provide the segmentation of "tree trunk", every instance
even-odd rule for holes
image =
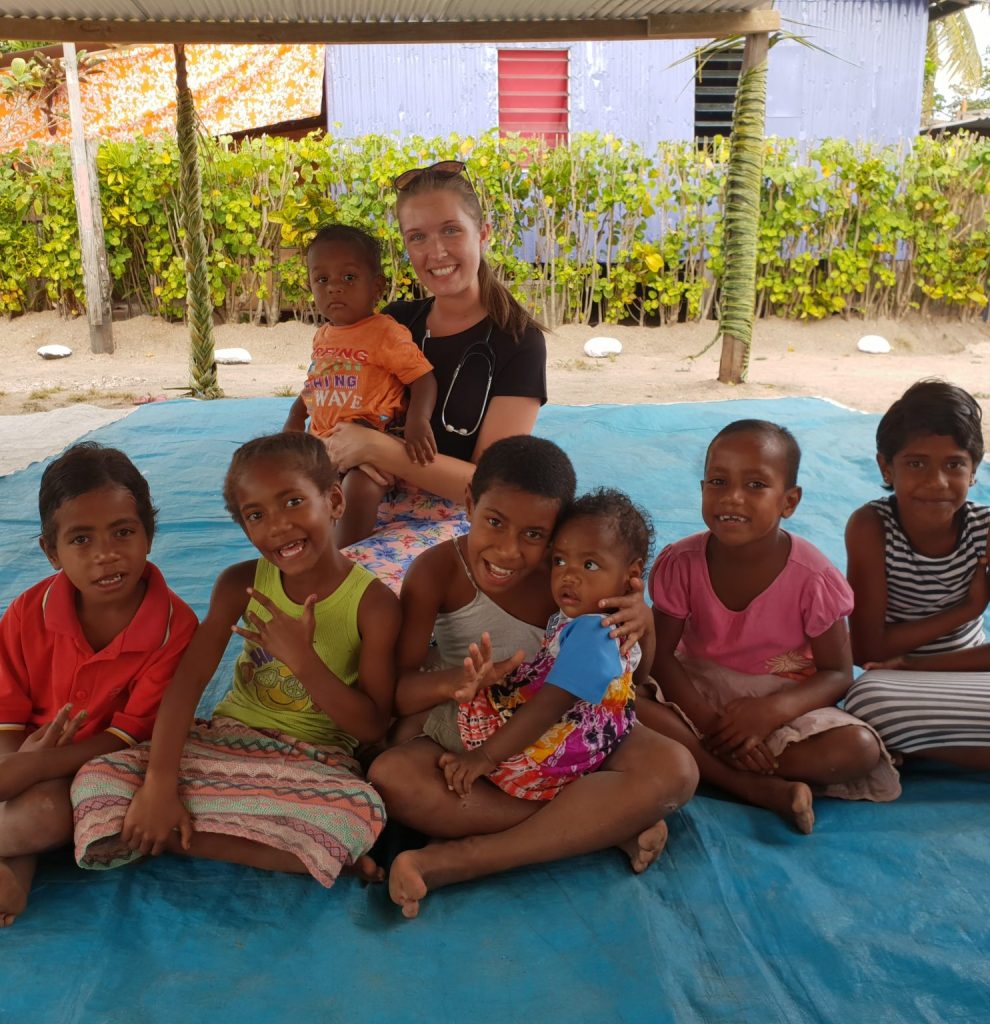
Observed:
[[[176,64],[177,104],[177,136],[180,160],[179,201],[187,284],[187,315],[190,332],[190,388],[194,397],[205,399],[223,397],[218,384],[214,348],[213,321],[213,305],[210,295],[201,194],[201,179],[193,98],[188,86],[184,47],[176,43],[174,47]]]
[[[747,35],[734,110],[725,200],[724,267],[720,307],[720,331],[723,341],[718,380],[724,383],[740,383],[745,381],[748,370],[756,293],[756,264],[764,154],[767,60],[769,45],[768,34]]]

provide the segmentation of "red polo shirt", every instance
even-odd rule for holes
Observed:
[[[147,588],[142,603],[128,626],[100,651],[94,652],[84,635],[75,608],[76,591],[63,572],[45,579],[18,596],[0,620],[0,730],[27,730],[52,720],[63,704],[72,703],[74,713],[86,708],[89,716],[76,735],[77,741],[106,730],[132,745],[150,738],[159,702],[198,623],[192,610],[169,590],[160,571],[149,561],[144,572]]]

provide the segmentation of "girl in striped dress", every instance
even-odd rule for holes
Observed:
[[[990,770],[990,646],[985,642],[983,618],[990,596],[987,551],[990,508],[967,500],[984,452],[980,405],[963,389],[938,380],[923,380],[913,385],[884,415],[877,430],[877,461],[889,496],[870,502],[853,513],[846,530],[848,577],[855,593],[855,609],[850,619],[854,659],[869,670],[852,685],[845,708],[877,729],[890,750]]]

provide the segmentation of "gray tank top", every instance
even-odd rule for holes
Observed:
[[[431,651],[430,668],[447,668],[461,664],[471,643],[478,642],[483,632],[490,633],[495,660],[509,658],[516,650],[523,650],[528,661],[537,655],[545,633],[545,627],[532,625],[512,616],[481,591],[461,553],[459,542],[455,539],[452,543],[467,577],[475,588],[475,596],[468,604],[452,612],[438,614],[434,626],[435,649]]]

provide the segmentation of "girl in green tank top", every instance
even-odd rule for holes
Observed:
[[[391,718],[395,683],[394,650],[400,619],[398,600],[372,573],[343,556],[334,543],[334,527],[345,507],[338,476],[321,442],[311,435],[291,432],[250,441],[235,453],[223,487],[226,506],[262,557],[224,569],[215,585],[210,605],[164,697],[148,750],[129,751],[136,764],[105,769],[116,781],[144,777],[121,821],[105,825],[86,866],[107,866],[166,850],[277,870],[309,873],[328,886],[343,867],[352,866],[367,880],[382,874],[366,855],[385,822],[384,806],[352,757],[357,745],[381,740]],[[213,720],[190,727],[199,700],[234,632],[244,639],[231,690],[216,708]],[[124,853],[104,854],[116,831]]]

